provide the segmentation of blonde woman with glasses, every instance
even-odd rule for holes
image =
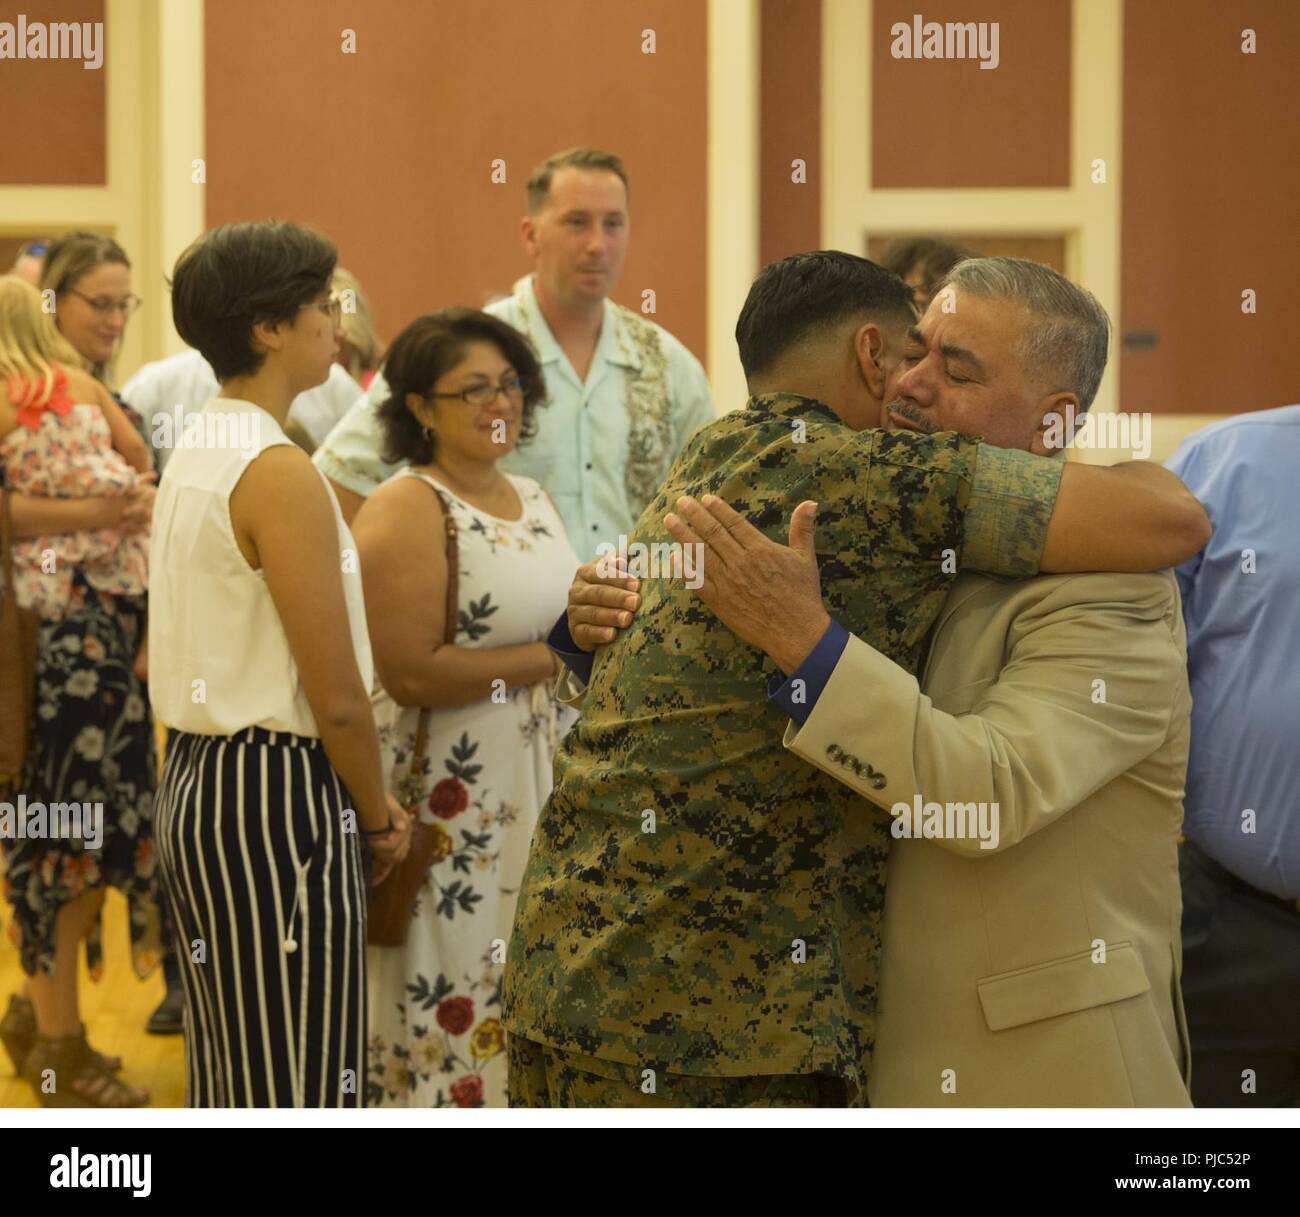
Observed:
[[[106,384],[110,383],[112,363],[128,321],[143,302],[132,290],[131,265],[123,248],[109,236],[87,231],[73,231],[50,242],[42,267],[39,286],[42,292],[54,291],[55,324],[76,352],[87,371]]]
[[[35,709],[23,771],[10,777],[6,797],[24,795],[27,803],[75,805],[81,818],[39,835],[16,835],[0,842],[21,964],[29,978],[0,1021],[0,1036],[16,1070],[30,1082],[43,1106],[126,1107],[147,1102],[146,1092],[114,1076],[121,1063],[90,1049],[78,1011],[77,954],[82,939],[92,980],[103,973],[98,916],[106,884],[117,886],[128,898],[132,958],[138,975],[146,977],[157,963],[159,950],[152,839],[154,744],[148,705],[134,662],[144,629],[148,525],[153,497],[148,450],[106,388],[80,367],[77,355],[43,313],[36,289],[8,275],[0,281],[0,461],[14,524],[13,570],[17,600],[39,614]]]
[[[140,308],[142,301],[132,290],[132,268],[125,250],[110,236],[81,229],[59,236],[48,244],[41,267],[39,284],[47,310],[52,297],[54,323],[77,355],[80,365],[106,387],[137,433],[148,443],[150,466],[155,474],[161,472],[161,453],[154,445],[140,412],[114,388],[113,366],[128,320]],[[147,1030],[154,1034],[180,1034],[182,1005],[179,969],[165,913],[163,931],[165,995],[148,1019]],[[134,669],[141,683],[147,681],[147,642],[142,641]]]

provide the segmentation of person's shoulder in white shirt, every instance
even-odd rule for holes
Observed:
[[[120,396],[140,414],[147,425],[158,411],[170,410],[179,404],[184,412],[199,409],[219,391],[216,377],[208,363],[197,350],[188,349],[171,356],[142,365],[121,389]]]
[[[319,446],[333,428],[343,417],[353,404],[364,397],[365,392],[357,381],[338,363],[332,363],[328,379],[323,384],[299,394],[290,407],[289,418],[299,423],[311,438],[313,444]]]
[[[180,409],[180,426],[190,414],[196,413],[219,392],[220,386],[215,373],[199,351],[189,349],[142,366],[123,386],[120,395],[142,418],[147,435],[153,435],[155,416],[170,413]],[[300,394],[291,405],[289,418],[299,423],[315,445],[319,445],[356,400],[364,395],[360,386],[340,364],[331,364],[329,376],[323,384]],[[158,449],[160,464],[165,465],[170,453],[168,446],[155,444]]]

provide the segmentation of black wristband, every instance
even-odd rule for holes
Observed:
[[[363,837],[376,837],[381,835],[385,835],[393,830],[394,827],[390,813],[387,825],[384,829],[378,830],[362,830]]]

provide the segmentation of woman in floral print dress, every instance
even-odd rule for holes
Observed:
[[[418,319],[395,341],[384,366],[391,397],[378,408],[390,460],[411,465],[373,492],[354,521],[377,675],[375,710],[390,789],[400,789],[409,776],[420,706],[432,707],[425,759],[414,783],[420,819],[435,828],[435,858],[414,910],[407,942],[400,948],[370,948],[370,1050],[366,1101],[373,1106],[506,1106],[506,1062],[498,1002],[505,953],[533,826],[551,787],[551,756],[573,713],[556,705],[549,690],[558,664],[542,640],[562,610],[578,563],[555,507],[535,480],[500,473],[495,462],[533,434],[533,412],[543,397],[540,367],[522,335],[492,316],[467,309],[450,309]],[[443,504],[458,525],[458,619],[455,645],[442,645],[447,581]]]
[[[152,838],[154,740],[146,692],[136,671],[146,606],[147,525],[152,503],[150,452],[125,412],[96,380],[77,366],[77,353],[57,334],[34,289],[13,277],[0,278],[0,464],[14,519],[13,567],[17,600],[39,617],[35,707],[23,772],[0,777],[7,799],[23,794],[29,804],[99,806],[103,822],[83,835],[16,836],[2,840],[4,892],[12,907],[10,931],[28,980],[23,994],[13,994],[0,1025],[5,1047],[44,1105],[133,1106],[147,1101],[145,1092],[112,1076],[120,1063],[89,1048],[77,1008],[77,947],[83,937],[92,980],[102,973],[98,909],[107,883],[127,895],[133,965],[145,977],[159,960]]]

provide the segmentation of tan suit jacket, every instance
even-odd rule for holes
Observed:
[[[1180,894],[1177,854],[1191,712],[1183,624],[1176,584],[1170,574],[1045,576],[1014,584],[974,573],[959,576],[936,624],[921,682],[853,637],[805,724],[787,730],[786,745],[882,807],[926,801],[997,804],[998,848],[985,850],[976,839],[895,839],[886,886],[877,1040],[869,1096],[876,1106],[1187,1106],[1190,1057],[1181,997]]]

